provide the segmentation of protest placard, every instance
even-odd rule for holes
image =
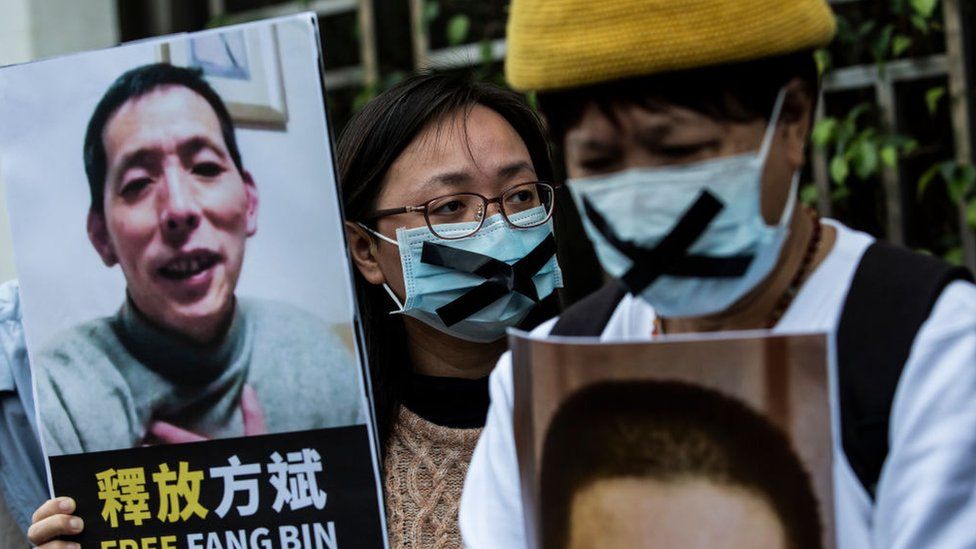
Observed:
[[[0,164],[6,187],[42,445],[47,456],[52,494],[75,497],[85,525],[82,546],[121,549],[231,547],[290,548],[383,547],[386,543],[375,441],[353,291],[323,95],[319,34],[314,15],[302,15],[135,43],[103,50],[0,69]]]
[[[823,334],[781,335],[758,334],[677,336],[648,343],[608,343],[566,338],[536,339],[515,332],[510,337],[514,370],[514,426],[527,528],[538,547],[635,547],[649,540],[662,547],[834,547],[827,337]]]

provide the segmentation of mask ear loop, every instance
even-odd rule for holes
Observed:
[[[400,314],[404,312],[404,308],[402,304],[399,299],[390,287],[385,281],[382,285],[383,288],[387,293],[393,301],[397,307],[397,310],[391,311],[390,310],[389,315]]]
[[[370,228],[361,222],[357,222],[357,225],[366,231],[374,236],[383,240],[398,247],[399,247],[398,242]]]
[[[385,281],[382,285],[383,288],[393,301],[398,310],[390,311],[389,315],[399,314],[404,312],[404,308],[403,304],[396,295],[388,284]],[[360,222],[357,225],[374,236],[398,247],[400,246],[397,241],[391,239],[372,229]]]
[[[781,113],[782,107],[785,101],[786,87],[780,89],[777,95],[767,128],[760,148],[759,156],[764,167],[776,131]]]
[[[778,93],[771,114],[769,124],[764,135],[760,150],[759,156],[764,171],[768,156],[785,100],[786,92],[786,88],[782,87]],[[788,223],[797,200],[798,183],[800,175],[799,169],[793,174],[787,200],[778,222],[777,226],[781,227]]]
[[[797,202],[798,184],[800,177],[800,171],[796,170],[793,175],[788,193],[787,201],[785,205],[778,224],[779,227],[784,227],[789,221],[792,215],[792,212],[795,207]]]

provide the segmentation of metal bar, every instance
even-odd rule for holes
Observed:
[[[155,36],[159,36],[169,34],[173,32],[173,15],[171,2],[168,0],[152,0],[150,4],[150,28]]]
[[[947,55],[934,55],[924,58],[899,60],[887,62],[884,68],[884,80],[893,82],[945,75],[948,71]],[[871,64],[848,67],[832,70],[824,79],[822,87],[825,91],[838,91],[873,86],[882,79],[878,65]]]
[[[430,66],[435,66],[439,68],[455,68],[476,65],[482,62],[481,56],[482,44],[479,42],[431,51],[427,54]],[[491,57],[494,62],[505,58],[506,44],[504,39],[491,40]]]
[[[373,0],[359,0],[358,18],[360,33],[360,60],[362,68],[362,81],[365,86],[374,86],[379,80],[377,56],[377,46],[374,19]]]
[[[208,8],[209,16],[213,17],[225,14],[226,9],[225,0],[208,0]]]
[[[811,146],[811,166],[814,183],[818,191],[817,208],[821,216],[828,217],[832,216],[832,205],[830,184],[827,155],[825,151],[815,146]],[[824,118],[825,114],[823,93],[817,104],[814,120],[818,122]]]
[[[308,7],[300,9],[299,11],[313,11],[321,17],[346,13],[354,11],[359,7],[357,0],[317,0],[309,3]]]
[[[228,22],[233,23],[244,22],[267,18],[282,16],[311,11],[322,17],[355,11],[358,7],[358,0],[314,0],[307,4],[296,2],[274,5],[236,13],[228,14]]]
[[[339,69],[329,70],[324,73],[324,79],[328,90],[332,90],[340,88],[346,88],[358,85],[364,82],[365,78],[364,70],[362,66],[354,66]]]
[[[903,205],[901,188],[900,175],[897,167],[891,167],[886,165],[881,174],[882,185],[885,193],[887,240],[896,244],[903,245],[905,241],[904,218],[902,210]],[[881,114],[882,124],[892,132],[897,134],[896,100],[892,82],[886,78],[877,82],[875,86],[878,105]]]
[[[411,33],[414,64],[416,69],[423,69],[429,66],[428,54],[429,52],[429,40],[427,23],[424,19],[424,0],[410,0],[409,4],[410,14]]]
[[[976,163],[976,157],[974,153],[972,105],[969,91],[971,84],[967,69],[966,50],[965,45],[968,31],[962,23],[963,12],[960,0],[944,0],[942,3],[945,28],[949,87],[948,93],[955,146],[955,158],[957,162],[967,164]],[[965,263],[971,270],[976,270],[976,235],[968,223],[965,203],[958,206],[961,243]]]

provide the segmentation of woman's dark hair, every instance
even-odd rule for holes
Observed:
[[[564,401],[550,422],[543,445],[540,476],[540,517],[543,549],[561,549],[568,546],[573,497],[597,481],[625,478],[648,479],[664,483],[698,479],[721,485],[745,489],[766,502],[780,520],[789,549],[821,549],[823,536],[819,507],[809,475],[788,438],[776,425],[738,400],[700,386],[680,382],[636,381],[600,383],[584,388]]]
[[[393,163],[423,130],[459,113],[466,114],[476,105],[487,107],[504,118],[515,130],[524,142],[539,180],[552,181],[552,171],[547,143],[539,119],[518,94],[491,84],[475,81],[467,73],[453,72],[424,74],[411,77],[374,98],[344,128],[337,145],[337,161],[345,218],[353,222],[363,220],[374,210],[388,171]],[[370,284],[356,272],[355,285],[365,335],[367,356],[369,361],[378,431],[383,448],[402,401],[402,392],[411,374],[402,317],[388,314],[394,306],[382,287]],[[549,310],[530,315],[537,322],[555,315],[555,298],[543,302]]]
[[[567,132],[579,123],[586,107],[593,104],[611,120],[615,120],[614,107],[624,105],[638,105],[653,111],[668,106],[684,107],[720,121],[735,122],[748,122],[769,117],[779,90],[794,78],[799,78],[810,98],[816,101],[820,79],[812,51],[802,51],[763,59],[625,79],[565,90],[538,93],[538,105],[546,121],[549,134],[555,144],[562,146]],[[783,109],[783,117],[787,120],[796,115],[796,106],[788,96]]]

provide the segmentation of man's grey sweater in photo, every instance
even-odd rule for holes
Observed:
[[[152,421],[161,420],[211,439],[244,436],[241,396],[245,383],[255,389],[270,433],[361,424],[366,418],[359,370],[350,348],[337,334],[336,327],[288,304],[239,298],[229,331],[219,344],[202,348],[152,325],[127,301],[116,316],[89,321],[58,336],[36,355],[35,369],[41,428],[46,454],[57,455],[136,447],[146,441],[147,428]]]

